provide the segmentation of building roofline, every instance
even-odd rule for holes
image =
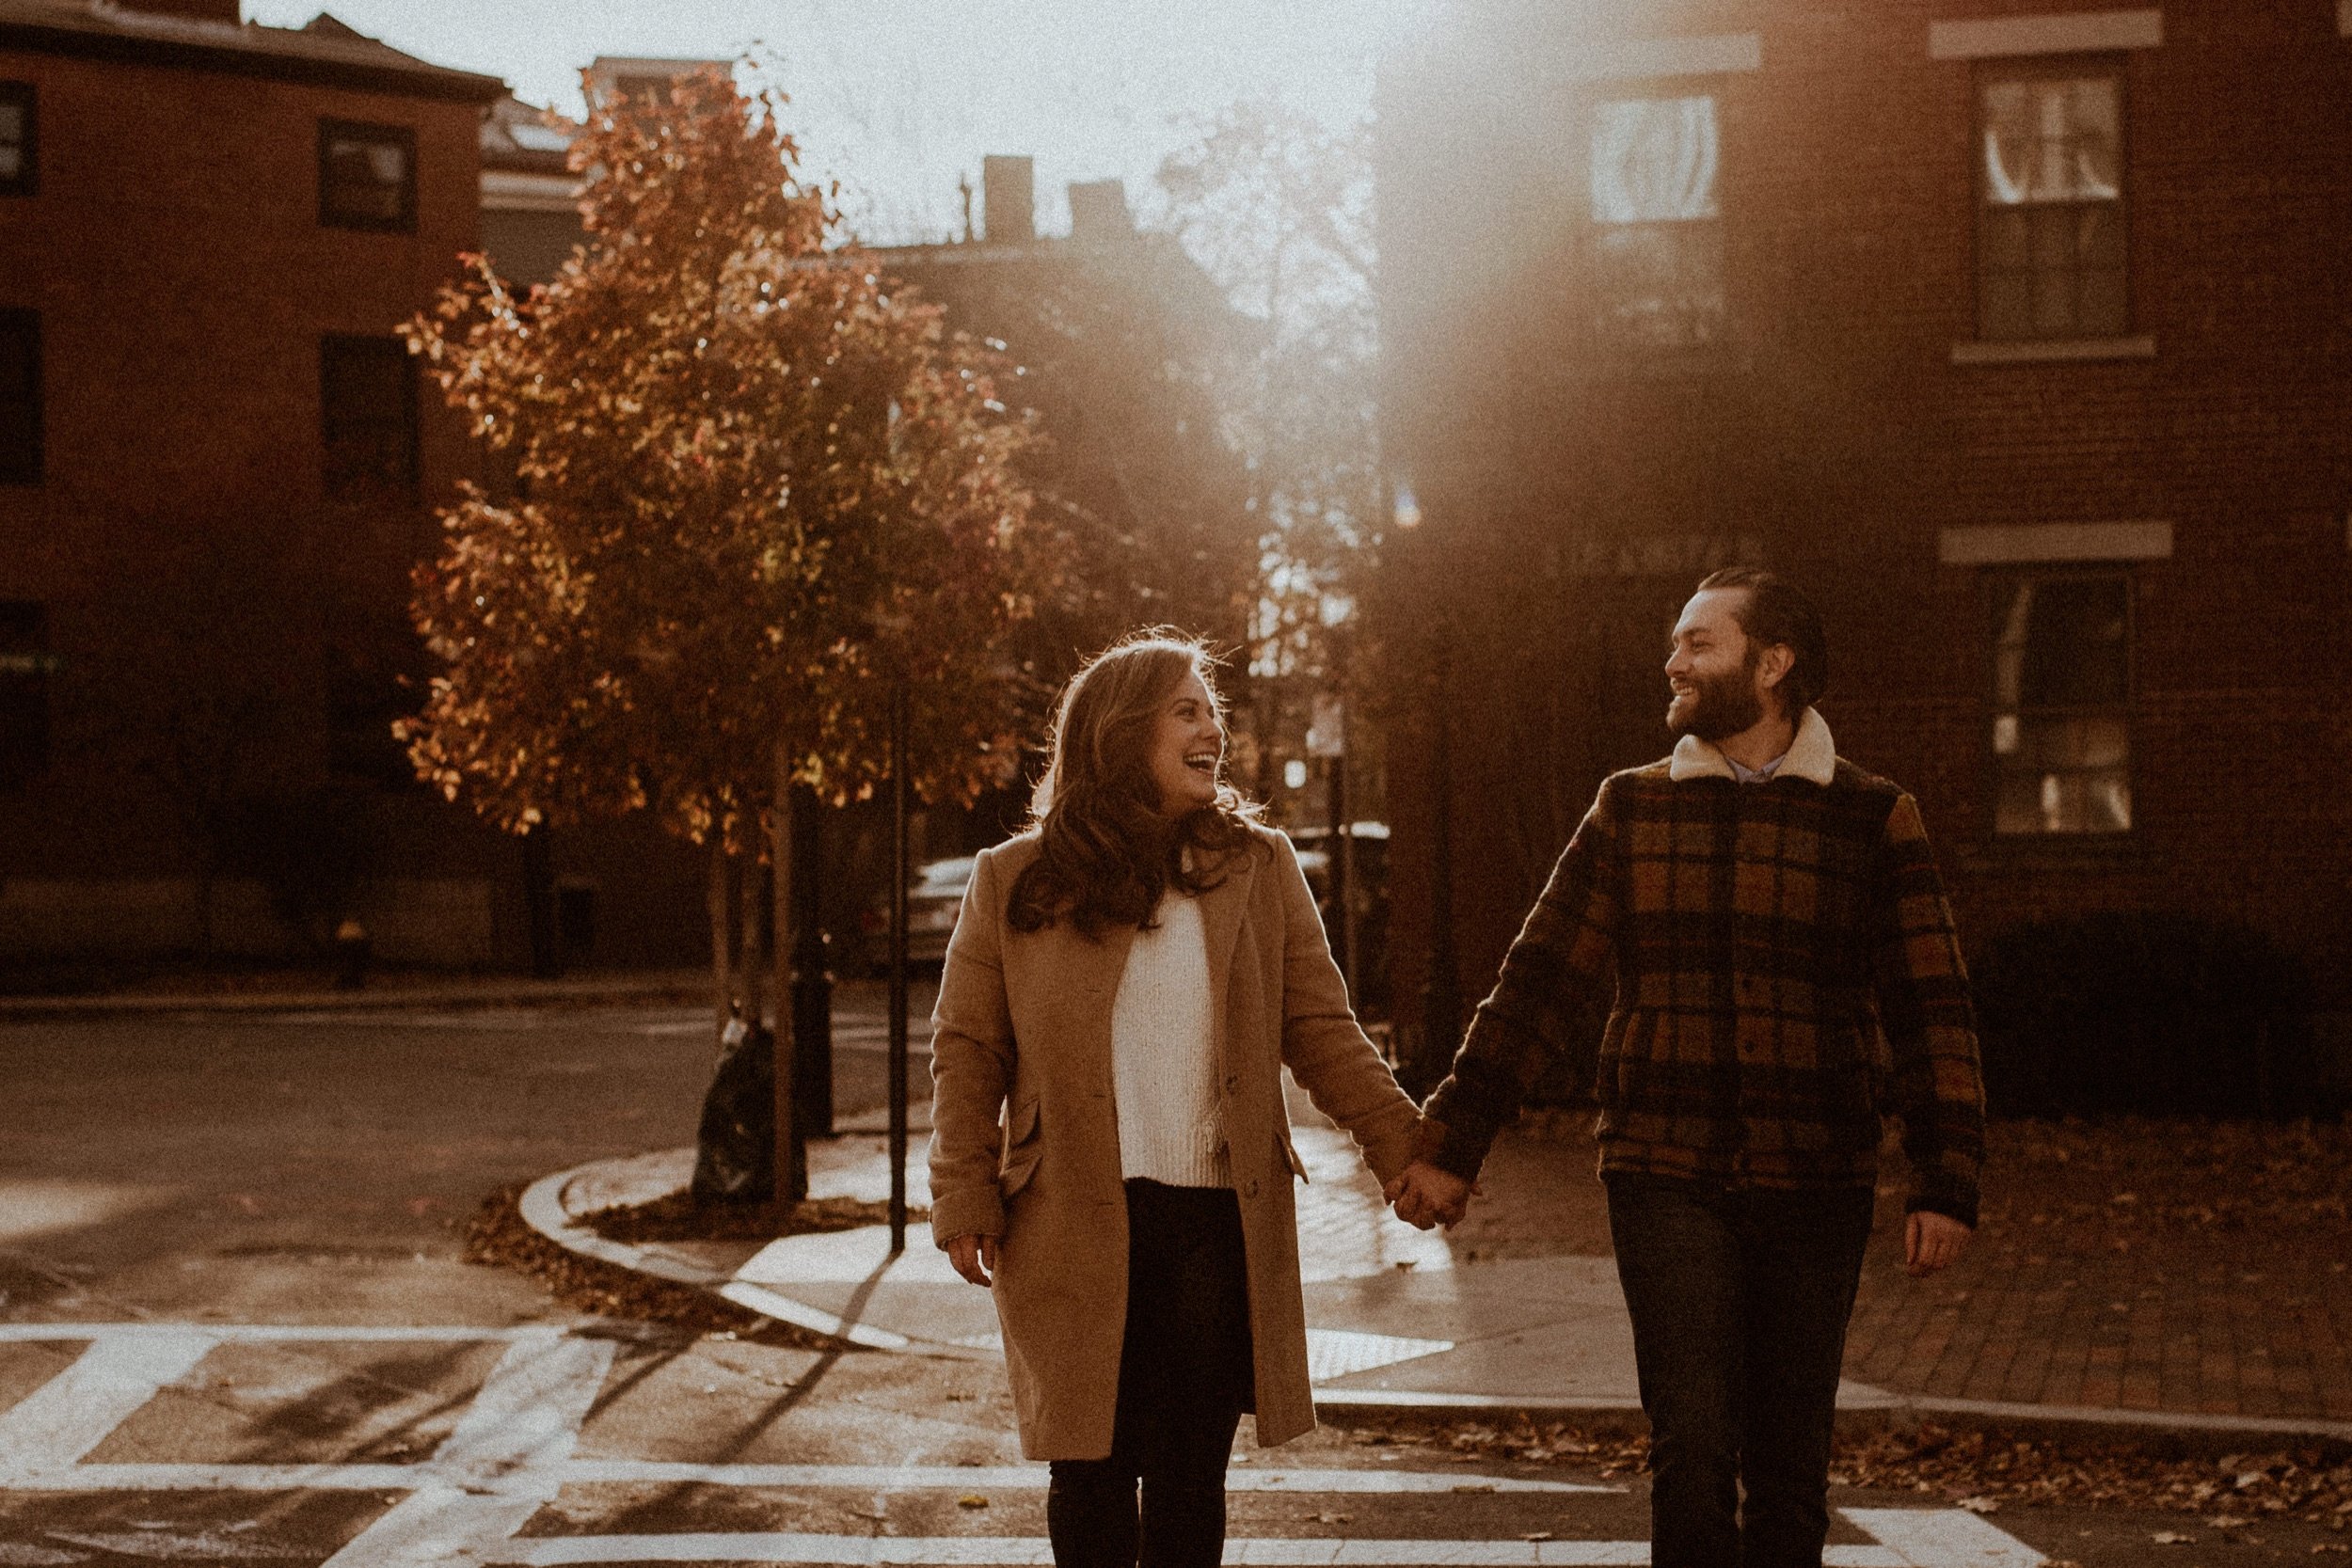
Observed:
[[[499,77],[433,65],[372,40],[352,41],[283,28],[229,24],[36,0],[0,0],[0,49],[102,61],[239,75],[433,100],[487,104],[506,94],[506,84]]]

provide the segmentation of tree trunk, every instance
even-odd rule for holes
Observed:
[[[730,885],[732,881],[730,857],[723,842],[714,838],[711,844],[707,906],[710,920],[714,990],[714,1030],[722,1038],[733,1016],[734,984]]]
[[[770,817],[771,879],[769,960],[772,964],[777,1020],[774,1034],[774,1104],[776,1195],[780,1204],[797,1204],[808,1195],[805,1148],[796,1109],[796,1033],[790,999],[790,968],[795,948],[793,920],[793,879],[796,869],[792,853],[790,758],[781,741],[774,752],[774,777]]]
[[[739,883],[742,937],[739,970],[740,1015],[749,1028],[755,1030],[764,1025],[766,1011],[766,981],[773,935],[772,911],[768,902],[769,879],[774,873],[771,865],[760,865],[755,857],[746,859]]]

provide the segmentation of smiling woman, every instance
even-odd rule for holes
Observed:
[[[1225,1468],[1243,1411],[1261,1444],[1283,1443],[1313,1427],[1292,1179],[1304,1171],[1290,1142],[1281,1078],[1286,1066],[1323,1112],[1347,1131],[1384,1183],[1415,1153],[1421,1119],[1354,1019],[1295,849],[1219,779],[1225,731],[1209,657],[1199,641],[1153,631],[1116,644],[1084,668],[1063,694],[1031,831],[978,856],[943,973],[933,1047],[932,1231],[961,1277],[993,1291],[1025,1455],[1052,1462],[1047,1528],[1060,1568],[1134,1568],[1140,1538],[1156,1568],[1214,1568],[1223,1548]]]

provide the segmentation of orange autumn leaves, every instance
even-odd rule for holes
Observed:
[[[913,692],[915,775],[928,794],[959,796],[1005,774],[1029,701],[1008,640],[1070,568],[1060,535],[1041,524],[1020,467],[1037,434],[998,391],[1011,372],[988,348],[944,332],[937,309],[900,293],[855,248],[827,248],[835,221],[823,191],[802,184],[772,99],[742,94],[716,72],[681,82],[661,101],[603,104],[574,147],[590,241],[553,283],[519,298],[482,261],[408,331],[411,343],[507,481],[468,487],[446,512],[439,557],[418,572],[413,616],[443,668],[404,734],[420,774],[510,830],[644,809],[694,840],[750,849],[773,785],[779,741],[796,779],[836,800],[866,794],[886,775],[887,690],[902,675]]]

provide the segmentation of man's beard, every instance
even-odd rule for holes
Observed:
[[[1741,733],[1760,722],[1764,716],[1763,703],[1755,687],[1755,661],[1749,661],[1739,671],[1710,679],[1692,678],[1691,693],[1675,697],[1665,718],[1669,729],[1677,737],[1687,735],[1712,743]]]

